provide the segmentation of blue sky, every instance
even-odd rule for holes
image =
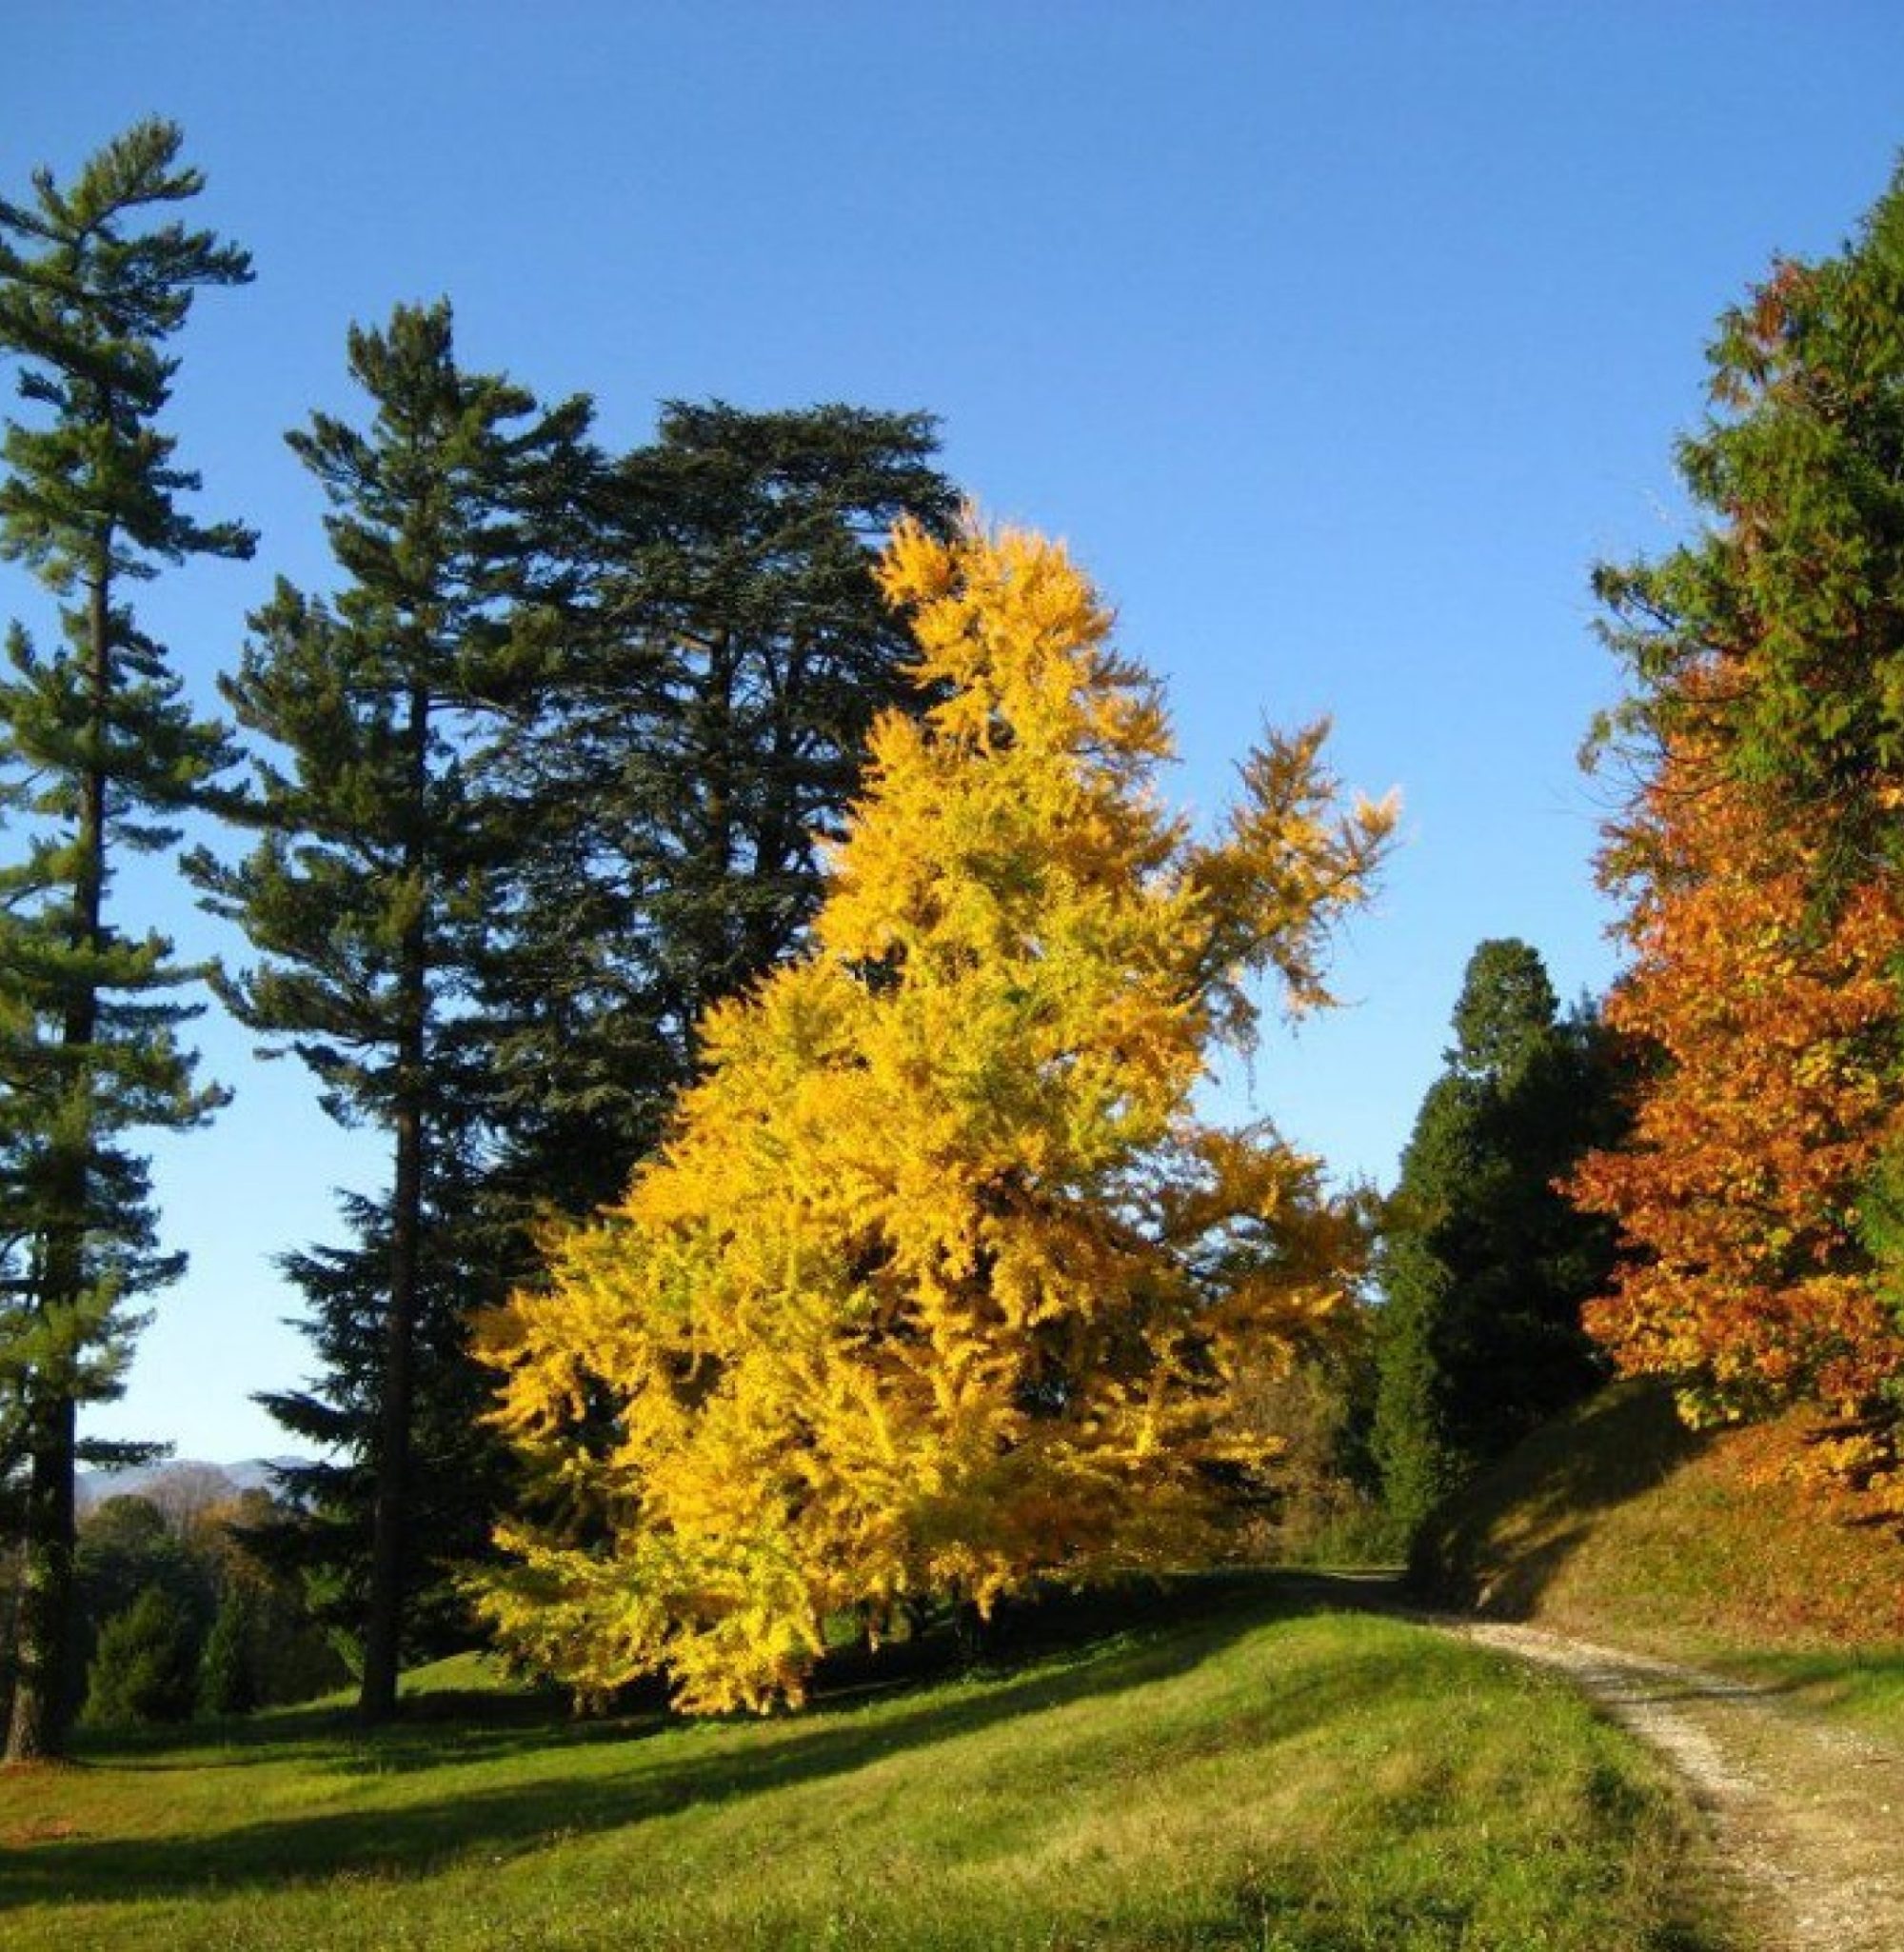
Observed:
[[[864,0],[524,5],[0,0],[0,186],[16,197],[39,162],[63,174],[136,115],[176,117],[211,186],[194,214],[254,251],[257,284],[206,298],[186,335],[172,428],[206,481],[203,513],[242,515],[263,531],[255,563],[193,567],[143,592],[140,611],[205,698],[274,576],[326,585],[320,501],[279,438],[316,407],[350,411],[343,335],[404,300],[452,297],[465,364],[505,369],[546,397],[587,389],[611,444],[645,438],[658,399],[720,397],[760,408],[834,399],[938,412],[947,468],[990,513],[1065,535],[1121,609],[1125,644],[1166,678],[1180,732],[1180,795],[1212,812],[1257,726],[1333,713],[1342,777],[1404,798],[1403,838],[1378,905],[1345,936],[1336,973],[1349,1008],[1267,1044],[1222,1097],[1237,1115],[1270,1115],[1343,1174],[1386,1180],[1439,1055],[1464,960],[1484,936],[1520,934],[1542,949],[1563,994],[1603,987],[1615,966],[1589,866],[1607,792],[1576,770],[1575,748],[1616,676],[1592,636],[1591,563],[1672,544],[1685,521],[1671,446],[1703,410],[1703,349],[1715,318],[1777,253],[1831,251],[1884,187],[1904,139],[1904,10],[1894,4],[1366,5],[1127,0],[898,7]],[[257,1065],[242,1033],[212,1016],[201,1027],[208,1068],[240,1094],[214,1127],[157,1150],[168,1234],[193,1261],[145,1336],[126,1403],[89,1418],[95,1431],[170,1438],[188,1455],[232,1458],[285,1447],[248,1392],[294,1383],[308,1367],[271,1254],[334,1233],[331,1187],[382,1183],[379,1142],[327,1127],[294,1063]],[[192,951],[240,953],[160,871],[123,878],[124,919],[157,920]],[[49,634],[40,593],[0,565],[0,611]]]

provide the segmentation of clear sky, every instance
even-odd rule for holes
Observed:
[[[256,561],[169,574],[138,598],[204,701],[274,576],[326,586],[319,498],[279,438],[318,406],[350,412],[343,336],[404,300],[453,298],[462,359],[553,395],[593,392],[608,443],[645,439],[658,399],[719,397],[759,408],[837,400],[939,413],[948,471],[992,514],[1063,534],[1121,608],[1125,643],[1167,679],[1181,737],[1180,795],[1209,812],[1257,726],[1332,712],[1344,779],[1405,796],[1404,845],[1337,963],[1344,1011],[1267,1043],[1232,1108],[1272,1116],[1343,1174],[1386,1181],[1441,1050],[1464,960],[1481,938],[1520,934],[1540,947],[1563,994],[1602,988],[1615,967],[1590,865],[1606,793],[1576,770],[1575,748],[1616,676],[1592,636],[1591,563],[1671,544],[1684,519],[1671,447],[1703,410],[1703,349],[1716,316],[1779,253],[1833,250],[1885,185],[1904,139],[1904,7],[1886,1],[1341,5],[1341,0],[965,0],[956,7],[850,0],[0,0],[0,186],[18,198],[37,163],[63,174],[140,114],[175,117],[211,184],[192,215],[254,251],[256,285],[205,298],[186,335],[172,428],[207,483],[200,513],[242,516],[263,531]],[[335,1233],[331,1188],[382,1184],[381,1144],[327,1127],[295,1062],[257,1065],[243,1032],[207,1017],[206,1066],[240,1094],[216,1125],[157,1151],[167,1233],[193,1261],[144,1338],[128,1398],[88,1427],[174,1440],[184,1454],[229,1460],[286,1447],[248,1392],[294,1383],[309,1366],[272,1253]],[[123,877],[121,917],[169,926],[190,950],[243,955],[162,872]],[[0,610],[50,637],[44,599],[18,570],[0,565]]]

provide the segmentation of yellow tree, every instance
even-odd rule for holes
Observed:
[[[486,1604],[506,1643],[586,1695],[664,1669],[683,1706],[708,1710],[800,1699],[828,1616],[852,1607],[878,1631],[897,1607],[945,1598],[980,1608],[1044,1575],[1080,1583],[1210,1550],[1226,1484],[1274,1464],[1274,1437],[1243,1434],[1229,1397],[1240,1361],[1285,1363],[1333,1330],[1361,1249],[1356,1215],[1274,1131],[1206,1128],[1191,1104],[1214,1045],[1251,1037],[1250,977],[1273,972],[1292,1010],[1327,1003],[1320,963],[1333,922],[1363,897],[1394,820],[1390,806],[1342,805],[1319,758],[1323,727],[1269,739],[1242,767],[1240,799],[1218,840],[1201,843],[1160,803],[1153,777],[1172,747],[1156,685],[1111,647],[1109,616],[1061,548],[1028,534],[966,532],[948,545],[902,528],[883,564],[887,595],[910,613],[929,711],[877,726],[867,786],[838,846],[808,953],[704,1023],[704,1075],[682,1101],[669,1144],[607,1214],[553,1240],[548,1279],[488,1320],[482,1345],[501,1376],[500,1420],[542,1480],[545,1518],[504,1530],[512,1566],[487,1584]]]

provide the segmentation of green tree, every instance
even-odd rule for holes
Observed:
[[[199,524],[180,505],[200,482],[173,462],[174,440],[158,428],[178,364],[162,348],[184,326],[197,290],[248,280],[247,254],[178,221],[147,221],[199,193],[202,174],[181,165],[178,128],[149,120],[108,144],[65,189],[38,170],[30,205],[0,200],[0,350],[13,358],[30,420],[9,420],[0,446],[0,552],[25,563],[60,602],[66,644],[43,654],[16,625],[8,639],[11,674],[0,682],[0,810],[16,841],[0,873],[0,1377],[8,1398],[0,1433],[24,1484],[26,1549],[9,1756],[58,1754],[69,1717],[77,1407],[114,1396],[139,1318],[130,1305],[176,1277],[183,1259],[159,1251],[147,1166],[128,1136],[201,1123],[221,1094],[197,1086],[177,1026],[191,1013],[175,993],[195,973],[177,966],[163,936],[128,934],[108,913],[111,867],[124,853],[168,848],[177,838],[174,816],[197,798],[228,758],[222,728],[191,715],[163,647],[139,628],[123,589],[193,555],[246,557],[253,537],[236,524]]]
[[[253,1661],[256,1606],[249,1587],[234,1581],[224,1594],[198,1663],[196,1703],[199,1712],[211,1717],[244,1716],[258,1706],[258,1680]]]
[[[106,1621],[127,1610],[148,1587],[161,1587],[179,1603],[201,1632],[208,1624],[217,1601],[217,1568],[172,1525],[155,1504],[139,1492],[107,1496],[79,1521],[76,1533],[75,1582],[83,1641],[92,1643]]]
[[[579,1216],[619,1194],[695,1066],[695,1028],[706,1007],[761,976],[797,945],[820,899],[816,836],[837,827],[858,784],[865,735],[880,711],[920,702],[905,677],[911,641],[875,585],[875,551],[901,518],[947,533],[958,497],[935,466],[936,431],[931,417],[834,405],[768,413],[675,402],[663,408],[656,438],[603,472],[590,498],[588,604],[565,612],[542,674],[498,755],[507,788],[526,802],[521,851],[507,864],[486,997],[505,1031],[494,1056],[506,1101],[494,1190],[518,1210],[551,1205]]]
[[[1902,169],[1842,252],[1819,262],[1780,261],[1744,303],[1726,311],[1710,350],[1712,416],[1678,450],[1680,472],[1696,504],[1712,517],[1694,540],[1657,559],[1598,568],[1595,587],[1610,612],[1605,634],[1636,681],[1633,695],[1602,732],[1697,736],[1708,760],[1757,793],[1816,850],[1821,889],[1830,897],[1883,861],[1895,869],[1904,849],[1904,172]]]
[[[1403,1540],[1470,1471],[1595,1386],[1603,1371],[1578,1319],[1582,1304],[1601,1290],[1612,1265],[1612,1230],[1604,1219],[1579,1214],[1555,1185],[1589,1147],[1608,1143],[1621,1124],[1615,1049],[1590,1011],[1562,1014],[1540,956],[1523,941],[1484,941],[1471,957],[1453,1019],[1455,1041],[1419,1110],[1389,1211],[1378,1265],[1383,1303],[1377,1325],[1378,1373],[1372,1443],[1391,1525]]]
[[[380,1455],[378,1439],[392,1246],[388,1199],[347,1195],[341,1203],[351,1238],[286,1253],[281,1264],[307,1302],[304,1328],[315,1360],[315,1377],[307,1388],[265,1393],[260,1400],[287,1428],[328,1455],[274,1468],[282,1502],[273,1514],[246,1526],[250,1545],[280,1578],[293,1581],[340,1658],[362,1679]],[[484,1373],[466,1353],[468,1315],[501,1285],[501,1257],[517,1244],[459,1192],[463,1162],[445,1145],[433,1155],[433,1185],[422,1209],[410,1345],[407,1507],[402,1570],[402,1651],[407,1658],[429,1658],[467,1644],[472,1631],[459,1580],[465,1563],[486,1555],[489,1526],[513,1493],[506,1457],[482,1421],[490,1397]]]
[[[85,1714],[89,1723],[109,1726],[188,1720],[196,1700],[199,1650],[190,1617],[173,1595],[163,1586],[147,1587],[130,1607],[105,1623],[89,1671]]]
[[[309,1065],[334,1117],[381,1126],[392,1145],[388,1189],[348,1205],[354,1244],[290,1260],[310,1299],[329,1395],[284,1395],[271,1404],[293,1430],[352,1445],[351,1482],[336,1483],[346,1524],[368,1516],[363,1581],[363,1714],[389,1715],[419,1556],[456,1543],[419,1536],[420,1477],[456,1478],[473,1427],[447,1456],[418,1451],[419,1352],[455,1343],[471,1290],[482,1293],[481,1244],[454,1235],[491,1090],[487,1031],[473,1005],[496,866],[520,845],[506,802],[486,788],[476,755],[497,712],[523,681],[515,632],[525,610],[560,600],[563,567],[545,550],[538,514],[561,504],[587,467],[585,401],[544,410],[524,388],[458,367],[449,305],[397,309],[386,329],[349,333],[349,370],[375,408],[367,429],[322,413],[288,440],[331,502],[327,531],[346,583],[331,601],[279,584],[224,691],[240,722],[288,761],[259,757],[244,817],[264,831],[258,848],[235,869],[197,856],[192,867],[213,908],[240,923],[259,960],[224,989],[239,1019]]]

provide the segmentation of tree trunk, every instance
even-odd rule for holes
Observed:
[[[74,1655],[72,1570],[75,1528],[76,1412],[75,1379],[53,1363],[36,1378],[16,1647],[16,1677],[6,1760],[30,1761],[64,1755],[71,1719]],[[81,1057],[70,1087],[86,1095],[86,1125],[62,1163],[53,1216],[41,1246],[38,1306],[45,1316],[77,1308],[86,1285],[85,1245],[93,1141],[90,1064]],[[68,945],[80,953],[96,950],[101,939],[106,863],[106,779],[96,752],[80,782],[73,913]],[[98,567],[89,583],[87,672],[91,729],[102,747],[111,701],[109,565],[112,539],[109,529],[98,540]],[[63,1051],[88,1052],[97,1032],[98,992],[89,979],[69,998],[62,1027]]]
[[[367,1723],[387,1721],[396,1713],[407,1549],[410,1428],[413,1415],[415,1330],[418,1312],[425,1174],[424,1107],[426,1092],[426,1029],[429,1011],[426,906],[421,902],[403,942],[399,974],[401,1026],[396,1063],[395,1146],[389,1295],[386,1322],[363,1675],[358,1714]],[[416,875],[425,871],[424,830],[427,755],[428,698],[421,686],[411,690],[409,730],[414,826],[406,863]]]
[[[17,1613],[16,1669],[6,1755],[8,1762],[29,1762],[64,1756],[72,1712],[72,1574],[74,1537],[75,1409],[69,1396],[41,1405],[33,1440]]]

